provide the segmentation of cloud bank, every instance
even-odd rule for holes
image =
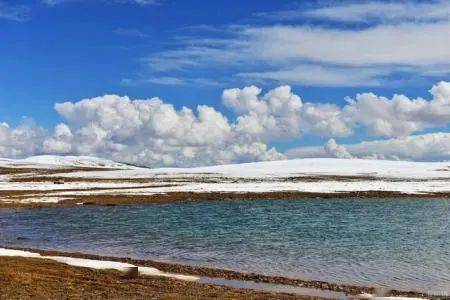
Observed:
[[[173,45],[164,51],[151,53],[141,60],[149,67],[153,84],[158,84],[157,77],[165,78],[175,70],[179,76],[175,84],[184,76],[189,77],[195,71],[207,70],[213,66],[226,74],[225,78],[213,78],[222,82],[261,82],[305,85],[310,86],[381,86],[385,84],[392,84],[392,77],[397,78],[398,84],[412,80],[427,79],[431,82],[450,74],[450,53],[446,36],[450,36],[450,3],[446,1],[419,2],[415,1],[385,2],[381,1],[347,2],[341,3],[335,2],[323,2],[312,8],[306,4],[286,10],[259,13],[244,24],[231,24],[217,29],[214,35],[204,31],[195,32],[191,35],[178,36],[173,40]]]
[[[286,152],[287,158],[335,157],[333,158],[353,158],[376,159],[403,160],[426,161],[443,161],[450,160],[450,133],[439,132],[441,133],[434,133],[382,140],[365,142],[355,144],[339,145],[332,139],[322,146],[314,147],[303,147],[291,149]]]
[[[347,98],[347,104],[341,107],[330,103],[306,103],[287,86],[281,86],[264,93],[256,86],[226,89],[222,94],[222,103],[235,112],[235,118],[230,119],[212,107],[200,104],[194,109],[184,107],[178,109],[158,98],[142,99],[132,99],[116,95],[108,95],[71,102],[56,103],[55,110],[64,121],[49,132],[31,122],[12,128],[6,123],[0,123],[0,157],[22,157],[38,154],[56,154],[91,155],[145,166],[192,166],[281,159],[288,157],[330,156],[343,158],[364,157],[387,159],[438,160],[450,159],[450,147],[449,132],[410,136],[427,129],[450,125],[450,82],[439,82],[430,89],[431,99],[411,99],[403,95],[394,95],[391,99],[370,93],[357,94],[355,98]],[[372,136],[389,137],[393,139],[350,145],[339,145],[332,138],[323,147],[311,147],[292,149],[283,154],[268,145],[280,141],[293,141],[301,139],[302,135],[307,134],[331,138],[351,136],[356,128],[363,128]]]

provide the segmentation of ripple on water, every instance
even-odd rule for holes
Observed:
[[[351,284],[366,285],[427,292],[450,292],[450,231],[449,227],[450,201],[445,199],[410,199],[406,200],[390,199],[329,199],[321,200],[212,201],[135,206],[99,207],[58,207],[16,211],[0,210],[1,229],[0,244],[14,246],[56,249],[106,255],[128,256],[177,262],[248,272]],[[26,239],[17,240],[19,236]]]

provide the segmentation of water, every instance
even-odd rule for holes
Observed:
[[[257,282],[246,280],[237,280],[220,278],[212,277],[200,277],[199,283],[219,285],[235,288],[240,288],[256,290],[270,292],[285,293],[289,293],[313,297],[316,297],[328,299],[332,299],[347,300],[352,298],[343,292],[340,292],[310,288],[298,287],[291,285],[273,284],[269,283]]]
[[[102,207],[87,206],[31,209],[0,210],[0,245],[51,249],[169,261],[271,275],[277,275],[302,279],[420,291],[437,294],[448,294],[450,290],[450,200],[442,199],[347,199],[314,200],[209,201],[130,206]]]

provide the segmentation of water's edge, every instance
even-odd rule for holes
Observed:
[[[103,256],[73,252],[75,253],[57,251],[49,249],[40,249],[4,246],[0,245],[0,248],[27,251],[49,256],[58,256],[91,259],[105,261],[113,261],[136,264],[142,266],[149,266],[156,267],[165,271],[188,273],[186,274],[199,276],[198,284],[209,284],[241,289],[239,288],[260,291],[294,294],[304,296],[325,298],[328,299],[354,299],[360,294],[373,294],[377,292],[377,288],[360,286],[344,285],[340,285],[333,283],[317,281],[311,281],[281,277],[274,277],[257,274],[249,274],[228,270],[200,267],[192,265],[181,265],[175,263],[136,259],[127,257]],[[391,291],[384,291],[387,295],[394,296],[417,297],[431,299],[443,299],[441,295],[434,295],[412,291],[389,290]]]
[[[44,208],[37,210],[16,210],[0,211],[0,244],[12,247],[50,249],[59,251],[87,253],[119,258],[132,257],[163,266],[168,269],[176,267],[205,276],[297,285],[322,288],[335,290],[337,286],[373,287],[432,294],[449,293],[450,274],[447,266],[450,261],[450,239],[449,230],[450,200],[436,199],[402,201],[386,198],[373,200],[349,199],[345,201],[334,199],[309,201],[305,200],[262,200],[255,202],[222,200],[218,201],[162,204],[141,206]],[[301,278],[308,281],[303,281],[289,278]],[[216,271],[204,271],[211,267]]]

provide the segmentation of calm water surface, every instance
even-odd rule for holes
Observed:
[[[385,287],[445,294],[450,292],[450,199],[372,199],[366,200],[356,199],[340,200],[325,200],[210,201],[131,206],[103,207],[61,207],[55,208],[0,210],[0,245],[42,248],[107,255],[122,256],[184,263],[249,272],[331,282]]]

